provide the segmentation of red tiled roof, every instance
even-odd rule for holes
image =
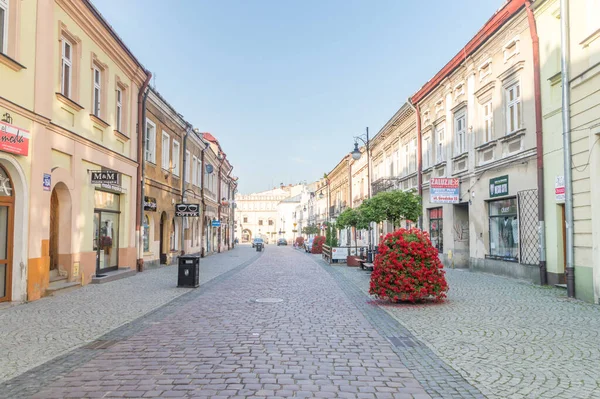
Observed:
[[[214,143],[218,143],[218,141],[212,134],[208,132],[203,132],[205,133],[202,133],[203,138],[209,141]]]

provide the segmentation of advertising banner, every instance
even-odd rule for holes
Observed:
[[[198,204],[176,204],[175,209],[175,216],[178,217],[199,217],[200,215],[200,205]]]
[[[23,129],[3,121],[0,121],[0,151],[2,151],[19,155],[27,156],[30,136],[29,131]]]
[[[459,178],[430,178],[430,203],[445,203],[449,204],[456,203],[460,202]]]
[[[555,183],[555,198],[557,203],[564,203],[565,201],[565,187],[564,176],[556,176]]]

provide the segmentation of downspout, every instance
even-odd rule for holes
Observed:
[[[225,156],[223,156],[223,158],[220,163],[219,165],[218,176],[218,191],[217,200],[218,218],[219,222],[221,222],[221,189],[222,184],[221,180],[222,176],[222,167],[223,163],[225,160]],[[220,223],[218,229],[217,237],[218,253],[220,253],[222,236],[221,223]]]
[[[569,9],[567,0],[560,0],[560,7],[561,37],[561,66],[562,96],[562,112],[564,160],[565,199],[566,255],[566,280],[568,297],[575,298],[575,281],[574,270],[573,223],[574,219],[573,210],[572,186],[571,151],[570,90],[570,81],[569,60],[570,56],[569,27]]]
[[[138,245],[137,252],[136,269],[140,272],[144,270],[143,247],[143,233],[141,230],[141,223],[143,219],[144,211],[144,191],[145,169],[145,139],[146,117],[146,101],[149,90],[147,90],[152,75],[150,71],[146,71],[147,77],[138,93],[138,113],[137,117],[138,121],[138,144],[137,158],[138,162],[137,175],[137,185],[136,189],[137,195],[137,203],[139,207],[138,212],[136,212],[136,233]]]
[[[205,181],[204,177],[205,173],[204,174],[205,166],[205,152],[209,146],[208,143],[205,143],[205,148],[201,152],[201,166],[202,164],[201,173],[201,190],[202,212],[203,210],[202,217],[202,234],[204,235],[206,228],[206,205],[204,193],[204,187]],[[204,245],[205,243],[204,239],[201,239],[202,243],[201,252],[201,257],[204,257],[205,253],[205,249]],[[201,142],[205,142],[202,139]],[[208,239],[208,237],[205,238]]]
[[[417,105],[416,107],[411,103],[411,98],[407,98],[407,102],[416,113],[417,140],[417,155],[418,187],[418,194],[422,201],[423,194],[422,179],[422,135],[421,124],[420,109]],[[422,211],[420,217],[419,215],[418,225],[421,230],[423,229],[423,213]]]
[[[535,115],[536,125],[536,146],[537,168],[538,211],[538,222],[540,259],[539,263],[540,275],[540,285],[547,285],[546,245],[545,238],[545,230],[544,171],[543,148],[543,133],[541,97],[540,61],[539,46],[539,39],[534,14],[531,5],[531,0],[526,0],[526,7],[532,43],[533,51],[534,82]]]
[[[187,167],[186,166],[186,161],[187,139],[192,127],[189,123],[184,134],[183,143],[183,169],[181,183],[181,200],[184,204],[184,200],[186,187],[185,187]],[[181,233],[180,232],[181,239],[181,256],[185,255],[185,235],[184,222],[188,219],[182,219],[181,228],[180,227]]]

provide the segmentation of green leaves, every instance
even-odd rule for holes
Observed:
[[[306,226],[302,229],[302,233],[308,235],[312,235],[317,234],[321,231],[320,230],[316,225],[308,225],[310,226]]]
[[[416,221],[422,213],[421,198],[412,191],[403,191],[397,190],[393,191],[380,192],[372,198],[363,202],[358,209],[361,218],[367,221],[379,223],[385,220],[389,221],[395,224],[403,220]]]

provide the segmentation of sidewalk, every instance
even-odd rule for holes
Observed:
[[[450,288],[447,300],[442,304],[394,304],[380,303],[381,307],[455,370],[490,399],[513,398],[600,398],[600,387],[598,371],[600,367],[600,306],[566,298],[566,291],[552,287],[542,287],[512,279],[461,270],[446,269],[446,276]],[[343,266],[332,266],[331,271],[358,287],[368,297],[370,274],[360,269]]]
[[[91,341],[116,328],[143,316],[193,289],[177,288],[177,266],[172,265],[149,270],[128,278],[100,285],[90,284],[68,293],[53,297],[46,297],[34,302],[14,306],[0,310],[0,378],[0,383]],[[255,258],[258,254],[249,246],[238,246],[232,250],[201,259],[200,268],[200,283],[203,284]]]

